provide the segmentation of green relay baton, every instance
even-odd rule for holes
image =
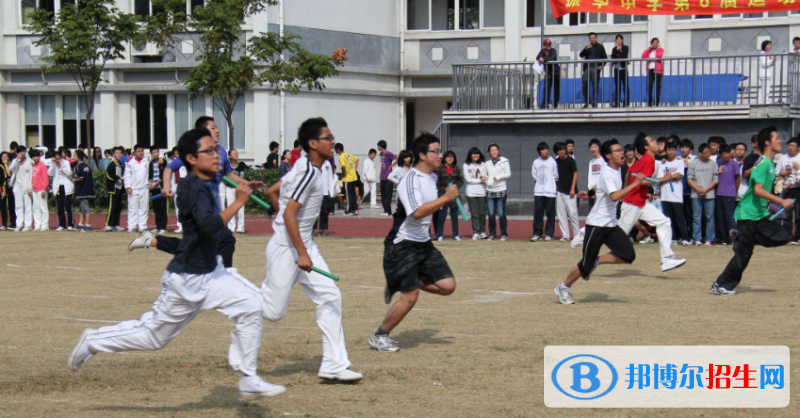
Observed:
[[[455,199],[457,203],[458,208],[464,220],[465,221],[469,221],[469,216],[468,218],[467,214],[459,197]],[[449,183],[449,186],[453,186],[453,183]]]
[[[313,271],[329,278],[335,281],[339,281],[339,277],[316,267],[317,266],[312,266],[311,269]],[[297,263],[297,260],[295,260],[295,263]]]
[[[256,203],[262,207],[267,210],[271,210],[272,209],[270,205],[262,199],[254,194],[250,194],[250,200]],[[237,187],[239,185],[234,181],[226,176],[222,176],[222,180],[229,186],[233,187]]]

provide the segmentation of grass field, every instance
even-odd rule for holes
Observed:
[[[83,329],[136,318],[149,309],[159,290],[159,278],[170,257],[155,250],[127,252],[128,234],[0,233],[3,248],[0,269],[0,416],[7,417],[445,417],[685,417],[800,417],[800,397],[794,388],[790,405],[783,409],[620,409],[588,410],[548,409],[543,402],[543,347],[550,345],[786,345],[795,352],[800,344],[800,285],[797,280],[798,252],[794,246],[768,250],[759,247],[736,297],[711,297],[707,288],[733,254],[729,248],[675,248],[689,263],[677,271],[660,273],[657,245],[637,246],[637,261],[632,266],[600,267],[588,283],[581,281],[572,289],[577,305],[561,306],[552,291],[580,255],[562,243],[448,241],[439,244],[457,277],[458,289],[451,297],[422,295],[416,308],[392,335],[403,349],[394,355],[371,351],[365,343],[388,309],[382,300],[382,240],[329,238],[317,241],[333,272],[342,277],[345,334],[353,370],[365,373],[362,384],[347,386],[323,383],[315,376],[320,362],[321,338],[315,322],[315,307],[296,286],[288,316],[279,323],[265,322],[258,372],[269,382],[287,386],[287,393],[271,399],[239,398],[237,388],[238,377],[226,364],[231,324],[217,312],[204,312],[163,351],[97,355],[77,373],[67,371],[66,358]],[[264,277],[266,236],[239,236],[235,262],[241,273],[259,286]],[[798,367],[792,368],[791,379],[800,383]]]

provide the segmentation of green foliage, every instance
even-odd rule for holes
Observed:
[[[91,138],[90,129],[90,121],[94,106],[94,96],[99,84],[104,81],[103,72],[107,61],[122,58],[128,42],[137,33],[137,23],[134,15],[120,12],[114,5],[114,0],[80,0],[77,5],[63,4],[57,16],[43,9],[38,10],[30,15],[32,23],[25,28],[41,37],[33,44],[48,48],[49,53],[40,59],[45,62],[43,69],[49,73],[68,73],[72,75],[81,92],[87,112],[85,118],[87,138]],[[93,144],[89,143],[87,147],[91,148]]]
[[[262,181],[266,186],[268,188],[279,180],[279,171],[275,169],[257,170],[259,169],[247,169],[245,173],[245,179],[251,181]],[[252,211],[256,214],[264,215],[264,209],[259,205],[251,201],[246,206],[247,210]],[[260,192],[255,192],[256,195],[267,202],[269,201],[266,195]]]

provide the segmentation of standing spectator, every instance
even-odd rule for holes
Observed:
[[[510,161],[504,157],[500,156],[500,149],[498,144],[490,144],[487,149],[490,157],[490,161],[486,162],[487,178],[487,197],[489,221],[489,234],[488,239],[493,240],[496,235],[496,227],[495,218],[499,217],[500,231],[501,232],[500,239],[504,241],[508,239],[506,210],[507,192],[506,180],[511,177]]]
[[[74,184],[72,180],[72,169],[70,163],[58,153],[53,156],[49,174],[52,178],[52,191],[56,196],[58,220],[59,226],[58,231],[66,230],[70,231],[74,231],[74,221],[73,217],[74,207],[73,201],[74,191]]]
[[[9,160],[12,161],[17,158],[18,150],[19,146],[17,142],[16,141],[12,141],[9,145],[9,152],[8,150],[9,156]]]
[[[663,65],[661,59],[665,51],[659,45],[659,38],[653,38],[650,43],[650,47],[645,50],[642,55],[642,59],[654,59],[647,62],[647,99],[648,107],[659,106],[661,93],[661,83],[663,75]],[[655,86],[655,95],[653,95],[653,90]]]
[[[584,108],[590,107],[589,90],[589,83],[592,82],[592,97],[591,106],[596,108],[598,101],[599,87],[602,69],[605,62],[600,61],[583,64],[582,85],[582,92],[584,100]],[[588,35],[590,43],[579,53],[580,57],[586,60],[605,60],[608,58],[604,47],[597,43],[597,37],[596,33],[592,32]]]
[[[336,153],[339,154],[339,161],[342,172],[342,181],[345,186],[345,190],[346,206],[345,215],[350,215],[354,216],[358,215],[358,211],[356,191],[356,183],[358,179],[357,172],[359,159],[351,153],[344,151],[344,147],[342,143],[336,143],[335,148]]]
[[[792,41],[793,49],[792,48],[792,53],[796,54],[800,54],[800,37],[794,37]]]
[[[162,185],[164,181],[168,181],[170,179],[164,179],[164,170],[167,166],[167,162],[165,158],[161,157],[158,146],[153,145],[150,148],[151,159],[148,166],[148,187],[150,197],[161,195],[161,197],[152,200],[152,205],[155,216],[155,222],[156,226],[154,232],[158,234],[165,234],[168,221],[168,198],[164,197],[162,193]]]
[[[437,179],[437,185],[439,197],[444,196],[447,188],[451,185],[455,185],[459,190],[464,183],[461,168],[458,166],[456,154],[451,150],[447,150],[444,154],[441,165],[436,169]],[[461,241],[459,234],[459,210],[455,200],[445,204],[440,208],[436,232],[438,242],[443,240],[445,222],[449,211],[453,235],[453,239],[457,241]]]
[[[246,164],[238,159],[238,151],[232,148],[229,152],[229,164],[233,173],[243,179],[248,168]],[[228,229],[235,233],[245,233],[245,217],[244,206],[241,206],[234,217],[232,217],[228,224]],[[236,197],[236,188],[230,186],[223,182],[225,185],[225,193],[224,197],[225,201],[221,203],[221,207],[226,208],[226,207],[234,204]],[[221,201],[224,196],[220,196]]]
[[[692,226],[693,224],[693,206],[691,196],[692,189],[688,183],[688,171],[689,165],[698,157],[693,154],[694,148],[693,142],[689,139],[685,139],[680,142],[680,147],[682,155],[682,160],[684,164],[684,175],[682,179],[683,197],[684,219],[686,220],[687,228],[687,232],[690,237],[693,236]]]
[[[122,157],[122,150],[115,148],[112,161],[108,166],[106,172],[106,187],[109,194],[109,209],[107,215],[106,225],[104,231],[109,232],[115,231],[120,232],[125,230],[119,225],[122,207],[122,199],[124,194],[123,190],[124,182],[123,178],[125,169],[125,165],[120,160]]]
[[[612,107],[618,107],[620,103],[620,95],[624,96],[623,107],[628,107],[630,100],[630,93],[627,76],[627,61],[621,61],[612,63],[612,71],[614,83],[614,91]],[[623,35],[619,34],[615,36],[615,46],[612,50],[611,59],[625,59],[629,58],[629,47],[624,44],[624,39]]]
[[[391,204],[393,192],[394,184],[389,178],[389,176],[392,172],[393,168],[397,162],[397,156],[386,149],[387,145],[386,140],[381,140],[376,144],[381,157],[380,189],[383,211],[382,215],[388,216],[392,216]]]
[[[412,164],[413,156],[410,151],[402,150],[399,155],[396,161],[397,162],[394,169],[388,178],[394,185],[398,185],[400,181],[407,173],[413,166]]]
[[[79,151],[75,153],[78,161],[75,171],[75,175],[72,181],[74,185],[74,195],[78,202],[79,209],[77,229],[81,231],[91,231],[91,219],[90,200],[95,198],[92,170],[89,164],[94,161],[88,161],[86,154]],[[99,151],[99,147],[95,150]]]
[[[292,167],[291,162],[291,150],[285,150],[281,158],[281,163],[279,169],[279,179],[281,178],[290,171]]]
[[[570,139],[565,140],[567,155],[572,158],[572,159],[577,161],[575,157],[574,150],[574,140]]]
[[[15,232],[32,230],[32,168],[33,162],[27,155],[27,149],[23,146],[15,146],[16,156],[9,166],[9,171],[12,175],[9,185],[12,189],[14,195],[16,218],[16,223]]]
[[[535,183],[534,196],[534,210],[533,235],[531,242],[541,241],[544,234],[544,241],[551,241],[554,233],[555,224],[556,202],[557,190],[556,183],[559,177],[558,166],[554,158],[549,157],[549,148],[547,143],[542,142],[538,144],[537,149],[539,156],[533,163],[531,173]],[[545,214],[547,218],[547,223],[545,228],[544,221]]]
[[[762,42],[759,60],[759,81],[761,85],[759,97],[759,104],[768,104],[772,103],[771,90],[771,86],[774,70],[775,60],[773,56],[768,55],[772,48],[772,43],[769,39]]]
[[[593,158],[592,159],[589,164],[588,177],[588,202],[590,209],[594,206],[595,200],[595,192],[598,180],[600,179],[600,173],[602,168],[606,163],[600,154],[601,143],[596,137],[589,141],[589,148]]]
[[[701,225],[703,214],[706,221],[705,245],[712,246],[715,238],[714,218],[715,206],[715,188],[718,183],[719,168],[716,163],[710,159],[710,149],[707,144],[703,143],[699,148],[700,157],[692,162],[689,167],[687,174],[688,178],[687,182],[692,189],[693,221],[693,235],[694,245],[701,245],[703,236]]]
[[[578,171],[576,161],[567,155],[566,148],[563,142],[556,142],[553,147],[554,152],[559,156],[556,161],[558,170],[558,179],[556,185],[557,192],[556,196],[557,206],[557,214],[559,221],[562,235],[561,242],[571,241],[569,226],[572,225],[573,232],[573,236],[577,236],[579,232],[579,225],[577,207],[577,195],[576,188]]]
[[[103,153],[101,147],[95,147],[92,152],[91,156],[87,162],[90,167],[90,170],[93,172],[101,169],[101,161],[103,158]]]
[[[661,196],[664,215],[672,220],[672,233],[673,237],[679,245],[687,246],[690,244],[691,238],[688,233],[684,211],[684,197],[683,182],[684,172],[686,168],[683,160],[677,158],[677,143],[669,141],[666,145],[667,159],[666,163],[661,164],[660,170],[655,172],[657,179],[661,181]]]
[[[783,180],[783,193],[782,198],[787,199],[795,199],[797,204],[792,211],[788,211],[784,224],[791,237],[790,243],[795,245],[800,244],[800,203],[797,198],[800,198],[800,176],[797,174],[800,169],[800,139],[793,138],[788,141],[788,154],[783,156],[780,160],[776,168],[780,176]],[[793,223],[795,228],[792,234],[792,227]]]
[[[720,157],[717,161],[719,171],[715,205],[717,216],[715,221],[720,223],[718,238],[723,242],[723,245],[727,245],[730,231],[736,228],[734,221],[734,214],[735,210],[737,193],[741,180],[739,163],[734,160],[730,146],[723,144],[719,150]]]
[[[49,190],[49,184],[48,169],[45,163],[40,160],[41,152],[37,149],[30,149],[29,155],[33,163],[32,168],[32,180],[33,222],[33,229],[37,231],[45,231],[49,229],[48,188]],[[65,228],[59,227],[59,232]]]
[[[121,150],[122,154],[120,158],[120,162],[124,165],[127,165],[131,158],[131,153],[132,153],[131,149],[126,149],[122,146],[118,146],[117,148]]]
[[[725,138],[721,136],[710,136],[708,142],[711,153],[710,159],[716,162],[718,161],[720,147],[726,144]]]
[[[485,226],[486,228],[486,183],[488,179],[483,154],[477,147],[472,147],[469,151],[462,170],[466,184],[466,193],[470,210],[471,216],[473,236],[473,240],[486,239]]]
[[[8,181],[10,177],[10,174],[8,170],[9,161],[8,152],[3,151],[0,154],[0,230],[4,230],[13,226],[13,223],[9,223],[10,219],[9,215],[14,213],[13,208],[13,204],[9,201],[12,194],[8,186]]]
[[[321,167],[321,171],[323,186],[323,190],[327,191],[323,198],[320,210],[320,214],[315,223],[315,229],[318,229],[317,236],[328,236],[329,219],[329,215],[335,211],[335,200],[338,194],[337,178],[335,173],[333,157],[324,161]]]
[[[175,233],[179,234],[183,232],[182,226],[179,215],[179,209],[177,203],[177,190],[180,180],[188,175],[186,167],[181,164],[178,169],[171,173],[168,172],[169,163],[162,173],[165,178],[169,177],[170,190],[174,191],[173,198],[173,205],[175,209],[176,221],[176,228]],[[176,146],[171,153],[173,157],[172,162],[181,160]],[[162,184],[162,195],[163,193],[167,182],[165,180]],[[170,198],[165,196],[166,199]]]
[[[291,156],[290,163],[293,168],[295,164],[301,157],[302,155],[302,147],[299,140],[295,140],[294,143],[294,147],[291,151]]]
[[[558,107],[560,95],[561,79],[561,74],[560,65],[556,63],[548,66],[548,63],[558,61],[558,54],[556,49],[552,48],[552,43],[550,39],[545,39],[543,43],[544,48],[539,52],[536,58],[538,62],[544,66],[545,76],[545,88],[543,93],[544,97],[542,108],[548,108],[551,103],[554,109]],[[551,90],[553,98],[551,99]]]
[[[377,151],[374,149],[370,149],[368,153],[368,158],[365,162],[363,170],[364,186],[365,188],[363,196],[365,199],[368,194],[370,197],[370,209],[376,209],[380,207],[377,204],[377,185],[376,181],[377,179],[374,161],[375,156],[377,155]]]
[[[113,149],[106,149],[104,152],[104,156],[105,157],[100,160],[100,170],[105,172],[109,164],[113,159],[113,153],[114,153]]]
[[[280,147],[277,142],[274,141],[270,143],[270,153],[264,166],[264,169],[278,169],[280,164],[279,158],[280,158],[278,153]]]
[[[128,163],[124,171],[124,183],[128,197],[128,232],[133,233],[137,227],[140,233],[148,230],[149,201],[149,164],[144,158],[143,146],[136,144],[134,148],[133,158]]]

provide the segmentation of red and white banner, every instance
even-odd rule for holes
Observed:
[[[608,13],[628,15],[703,15],[750,13],[774,12],[800,10],[800,0],[772,0],[549,0],[555,17],[557,18],[573,12]]]

